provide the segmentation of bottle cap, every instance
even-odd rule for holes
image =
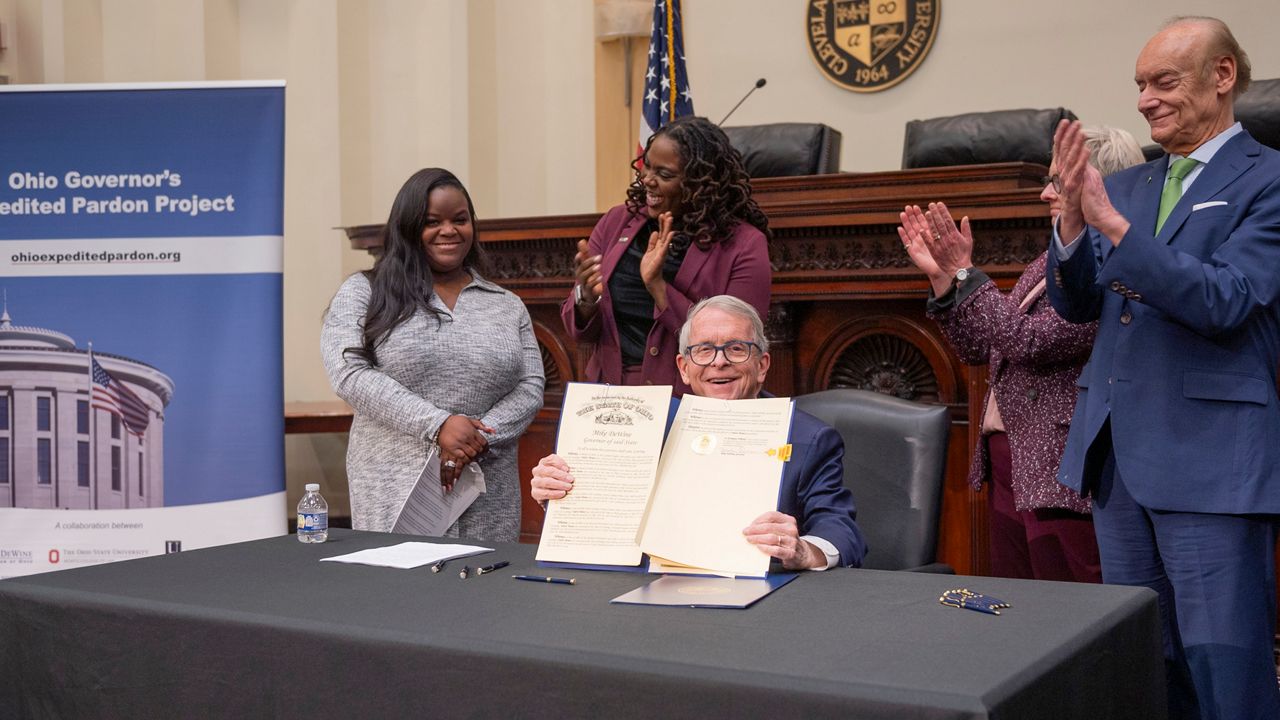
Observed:
[[[305,485],[305,490],[308,492],[318,492],[320,487],[318,483],[309,483]]]

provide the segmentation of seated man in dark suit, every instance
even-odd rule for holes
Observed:
[[[826,569],[835,565],[859,567],[866,553],[865,541],[855,521],[856,511],[851,493],[842,485],[844,444],[837,431],[811,415],[795,410],[790,428],[791,460],[786,463],[779,494],[778,510],[761,514],[743,532],[746,539],[789,569]],[[680,333],[679,346],[682,350],[675,361],[682,378],[696,395],[724,399],[742,399],[759,397],[771,361],[761,321],[754,308],[737,298],[723,295],[703,300],[692,307]],[[532,497],[540,502],[560,498],[572,490],[573,478],[566,462],[555,454],[543,458],[533,470]],[[672,418],[679,400],[673,400]]]

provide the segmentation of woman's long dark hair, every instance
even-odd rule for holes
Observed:
[[[683,165],[681,216],[674,221],[673,252],[683,253],[691,242],[705,247],[728,238],[737,222],[745,222],[759,229],[767,238],[771,237],[767,218],[753,200],[749,177],[739,154],[720,127],[703,117],[691,116],[680,118],[661,128],[648,139],[643,156],[631,163],[636,176],[627,191],[627,206],[634,213],[644,212],[646,191],[642,182],[644,166],[643,159],[656,139],[665,135],[676,143]]]
[[[483,272],[488,267],[476,226],[476,216],[470,195],[459,179],[449,171],[439,168],[427,168],[418,171],[407,180],[397,194],[384,230],[383,254],[378,258],[371,270],[364,272],[371,286],[371,294],[364,323],[361,346],[346,349],[373,365],[377,365],[376,347],[397,327],[420,309],[440,319],[438,312],[430,307],[429,301],[433,293],[433,278],[422,239],[428,216],[428,199],[431,192],[439,187],[455,187],[466,197],[472,225],[472,245],[464,261],[465,267]]]

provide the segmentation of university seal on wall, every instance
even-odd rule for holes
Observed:
[[[940,0],[808,0],[806,30],[813,59],[826,78],[847,89],[857,92],[875,92],[894,86],[906,78],[921,64],[931,48],[939,22]]]

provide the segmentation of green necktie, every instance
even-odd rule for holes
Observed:
[[[1182,158],[1172,163],[1168,178],[1162,192],[1156,225],[1156,235],[1160,232],[1161,228],[1183,194],[1183,180],[1200,161],[1189,158]]]

